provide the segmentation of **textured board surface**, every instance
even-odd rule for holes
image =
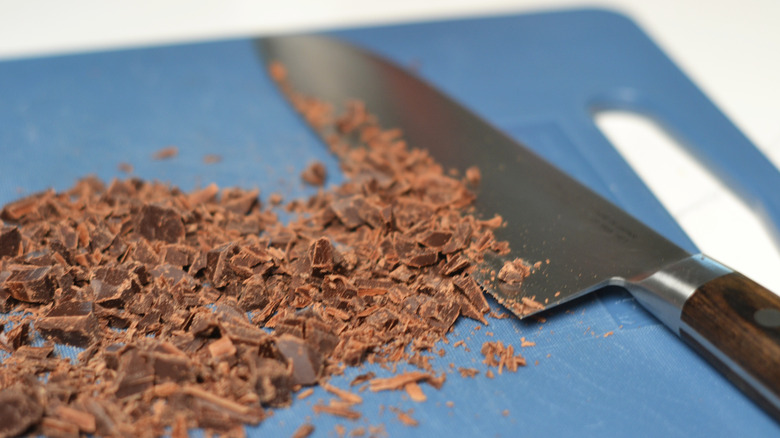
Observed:
[[[134,176],[171,182],[187,190],[213,182],[223,186],[259,187],[263,198],[276,191],[289,199],[309,193],[296,176],[311,159],[327,164],[333,185],[339,182],[337,163],[284,102],[265,73],[249,39],[209,43],[5,62],[0,63],[0,145],[0,204],[45,188],[65,189],[87,173],[106,179],[126,176],[116,168],[121,161],[134,165]],[[288,436],[308,416],[321,436],[332,436],[336,422],[352,428],[383,423],[389,435],[518,436],[560,435],[677,436],[749,436],[778,435],[780,427],[620,290],[611,288],[550,312],[545,323],[490,319],[490,325],[477,331],[472,321],[461,321],[453,330],[445,357],[432,359],[435,368],[450,373],[442,391],[423,386],[429,401],[417,405],[400,393],[364,394],[363,419],[355,423],[312,414],[311,405],[327,395],[321,389],[248,432],[252,435]],[[564,12],[338,31],[335,35],[377,51],[413,69],[492,122],[682,246],[694,251],[695,247],[594,126],[590,112],[601,107],[628,107],[653,113],[695,144],[709,144],[702,152],[717,169],[744,183],[744,193],[758,200],[777,199],[766,187],[776,187],[777,172],[635,25],[621,16],[599,11]],[[487,380],[478,350],[484,341],[498,339],[519,346],[521,336],[537,344],[522,350],[530,366]],[[411,409],[420,426],[409,429],[382,405]],[[177,144],[180,156],[168,161],[152,161],[154,150]],[[386,376],[387,371],[367,367],[351,370],[333,382],[342,387],[356,375],[369,369]],[[477,379],[463,378],[449,366],[479,368]],[[221,163],[204,165],[205,154],[220,154]],[[470,351],[451,344],[463,338]],[[745,169],[752,169],[751,182],[744,182]],[[74,354],[73,348],[60,348],[60,354]],[[719,165],[731,161],[733,165],[724,171]]]

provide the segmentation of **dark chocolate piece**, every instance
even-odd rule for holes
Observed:
[[[26,432],[39,422],[43,415],[44,411],[44,405],[39,394],[39,389],[38,385],[29,386],[22,384],[17,384],[10,387],[0,390],[0,436],[9,437],[20,435]]]
[[[326,167],[321,162],[313,162],[302,172],[301,177],[303,181],[310,185],[314,186],[319,187],[323,186],[327,177]]]
[[[21,245],[21,234],[17,227],[5,226],[0,229],[0,258],[7,256],[10,257],[14,257],[18,255]]]
[[[85,348],[99,335],[97,318],[94,312],[93,302],[66,301],[54,307],[42,318],[38,319],[35,325],[36,329],[40,331],[43,336],[61,343]]]
[[[140,393],[154,386],[155,372],[152,358],[148,355],[144,354],[136,348],[128,348],[119,358],[119,370],[118,385],[115,393],[116,397],[121,398],[128,397]]]
[[[141,288],[138,277],[125,266],[120,266],[116,267],[103,267],[97,268],[94,272],[94,276],[90,282],[90,286],[94,292],[95,302],[108,307],[117,307],[122,305],[128,301],[131,297],[139,292]]]
[[[292,376],[291,381],[293,385],[311,385],[317,382],[321,368],[321,359],[304,341],[297,337],[287,334],[283,334],[276,339],[276,346],[281,354],[292,366]]]
[[[20,323],[8,332],[7,338],[10,345],[14,350],[17,350],[23,346],[29,345],[31,340],[30,333],[30,325],[25,321]]]
[[[145,205],[138,214],[135,219],[136,230],[140,235],[149,240],[159,240],[170,243],[177,243],[185,236],[185,230],[181,215],[175,210],[171,208],[167,208],[156,205]]]
[[[309,248],[309,257],[311,261],[311,267],[320,272],[329,272],[333,270],[334,266],[334,249],[329,239],[323,237],[312,242]]]
[[[43,266],[34,268],[22,266],[19,266],[12,270],[10,275],[5,281],[3,286],[10,294],[14,298],[20,301],[31,303],[45,303],[52,299],[56,288],[56,284],[53,277],[51,267]]]

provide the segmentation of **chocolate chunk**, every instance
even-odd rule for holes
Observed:
[[[189,382],[195,378],[191,361],[185,356],[155,352],[149,355],[152,360],[155,379],[155,384],[159,384],[170,381],[178,383]]]
[[[44,266],[35,268],[19,266],[12,270],[10,274],[3,284],[3,288],[7,290],[12,297],[20,301],[31,303],[42,303],[47,302],[52,299],[56,286],[52,273],[52,268]]]
[[[321,368],[321,361],[318,355],[301,339],[291,335],[283,334],[276,339],[276,346],[281,354],[292,366],[292,376],[291,381],[293,385],[311,385],[317,382]]]
[[[121,354],[128,348],[123,344],[116,343],[118,344],[112,344],[106,347],[103,351],[103,358],[107,368],[115,370],[119,368],[119,361]]]
[[[450,240],[442,247],[441,252],[444,254],[451,254],[466,247],[472,235],[472,226],[466,221],[461,221],[456,227]]]
[[[320,162],[313,162],[303,171],[301,175],[301,179],[308,184],[314,186],[319,187],[323,186],[327,177],[326,167]]]
[[[190,265],[194,261],[196,254],[196,250],[193,248],[188,246],[176,244],[172,244],[163,246],[161,255],[162,257],[162,262],[183,268]]]
[[[23,346],[30,344],[30,327],[29,323],[22,322],[9,331],[8,332],[7,338],[10,345],[14,350],[17,350]]]
[[[118,385],[115,392],[116,397],[121,398],[128,397],[139,393],[151,388],[154,384],[155,374],[153,362],[152,358],[135,348],[129,348],[119,357],[119,370]]]
[[[138,241],[132,243],[128,251],[129,259],[150,265],[157,265],[160,261],[160,257],[158,254],[148,241],[140,238]]]
[[[97,317],[95,316],[93,303],[89,302],[66,301],[54,307],[42,318],[38,319],[35,326],[43,336],[57,342],[82,348],[86,348],[99,334]]]
[[[364,222],[357,204],[358,204],[362,201],[362,197],[358,196],[343,199],[333,202],[330,207],[341,222],[348,228],[353,229],[363,224]]]
[[[454,256],[450,257],[444,266],[442,266],[441,272],[443,275],[450,276],[455,274],[467,268],[471,264],[470,260],[466,257],[460,254],[455,254]]]
[[[452,233],[450,232],[434,230],[429,230],[424,233],[418,238],[418,242],[426,247],[438,249],[442,248],[452,237]]]
[[[208,275],[212,283],[212,287],[219,288],[226,286],[232,277],[235,277],[235,273],[230,269],[229,263],[229,259],[241,250],[232,242],[220,246],[212,250],[207,253],[207,263]]]
[[[26,432],[42,418],[44,411],[44,405],[38,392],[38,384],[32,387],[22,384],[17,384],[10,387],[0,390],[0,436],[9,437],[20,435]]]
[[[328,272],[333,270],[334,264],[334,249],[329,239],[323,237],[312,242],[309,248],[309,257],[311,261],[311,268],[321,272]]]
[[[35,361],[41,362],[48,358],[53,354],[54,348],[54,343],[47,343],[46,345],[38,347],[34,347],[27,345],[23,345],[18,348],[15,352],[15,356],[20,357],[30,362]]]
[[[481,288],[474,279],[468,276],[460,276],[453,281],[456,287],[465,295],[468,300],[477,310],[483,314],[489,310],[489,305],[486,300]]]
[[[181,216],[176,210],[155,205],[145,205],[137,215],[135,219],[136,230],[140,235],[149,240],[159,240],[170,243],[176,243],[183,239],[185,232],[184,225]]]
[[[141,288],[138,277],[131,271],[129,271],[127,266],[121,266],[117,267],[103,267],[97,268],[94,272],[94,276],[90,282],[90,286],[94,292],[95,302],[108,307],[116,307],[121,306],[128,301],[131,297],[139,292]]]
[[[13,227],[5,226],[0,229],[0,258],[5,257],[3,256],[13,257],[17,256],[21,247],[21,234],[17,227]]]
[[[408,252],[406,255],[401,258],[401,261],[409,267],[419,268],[435,264],[438,260],[438,256],[437,252],[432,250],[419,249],[417,250]]]
[[[291,368],[285,364],[276,360],[257,356],[254,368],[256,373],[255,376],[255,391],[259,398],[261,403],[273,406],[283,406],[289,403],[291,399],[291,392],[293,385],[292,381]]]
[[[248,214],[254,207],[259,206],[259,190],[256,189],[248,192],[241,190],[226,190],[223,193],[221,202],[225,209],[234,213],[242,215]]]

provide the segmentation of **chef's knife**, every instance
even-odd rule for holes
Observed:
[[[287,68],[286,82],[298,93],[341,107],[350,100],[360,99],[383,126],[401,128],[410,147],[424,148],[445,167],[462,171],[476,164],[482,173],[475,208],[484,217],[501,216],[508,226],[496,229],[496,238],[508,241],[513,251],[509,256],[492,255],[484,261],[489,271],[498,272],[507,260],[520,256],[529,262],[546,261],[518,287],[495,281],[474,271],[482,286],[521,318],[542,310],[520,305],[526,297],[545,304],[546,309],[611,284],[626,287],[640,303],[771,414],[780,421],[780,297],[706,255],[688,253],[576,181],[430,85],[379,56],[335,40],[319,36],[290,36],[259,39],[258,47],[267,62],[280,62]]]

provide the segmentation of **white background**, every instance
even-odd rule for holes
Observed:
[[[600,6],[615,9],[632,17],[776,165],[780,165],[780,0],[616,0],[589,2],[549,0],[395,0],[384,2],[365,0],[289,0],[255,1],[152,0],[136,1],[98,0],[0,0],[0,59],[5,59],[144,45],[351,26],[535,11],[564,7]],[[623,154],[704,252],[748,275],[773,290],[780,293],[780,252],[761,222],[728,191],[669,142],[647,131],[647,123],[619,115],[598,121]],[[0,106],[3,87],[0,83]]]

